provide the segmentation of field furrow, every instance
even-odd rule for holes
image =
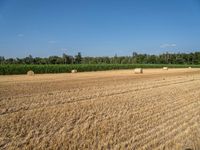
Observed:
[[[184,149],[189,148],[199,150],[200,146],[200,70],[196,69],[185,70],[183,69],[174,69],[167,71],[153,69],[149,69],[145,75],[136,75],[129,71],[112,71],[74,74],[48,75],[38,75],[30,78],[22,76],[8,76],[0,77],[0,149],[98,149]]]

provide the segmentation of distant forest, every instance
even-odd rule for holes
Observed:
[[[79,51],[78,54],[74,56],[68,55],[64,53],[62,56],[51,56],[47,58],[36,57],[32,57],[30,54],[28,57],[22,58],[8,58],[6,59],[2,56],[0,56],[0,64],[200,64],[200,52],[186,53],[168,53],[168,52],[158,55],[141,54],[134,52],[133,52],[131,56],[118,56],[116,55],[112,57],[83,57]]]

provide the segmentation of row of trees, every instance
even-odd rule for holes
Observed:
[[[61,57],[57,56],[51,56],[47,58],[35,57],[33,58],[30,54],[28,57],[22,58],[11,58],[5,59],[4,57],[0,56],[0,64],[200,64],[200,52],[186,53],[165,53],[158,55],[139,54],[135,52],[132,53],[132,56],[118,56],[116,55],[112,57],[82,57],[80,51],[77,55],[73,56],[65,54],[64,53]]]

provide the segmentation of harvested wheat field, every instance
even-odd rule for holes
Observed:
[[[161,69],[145,69],[143,74],[135,74],[133,70],[109,71],[71,74],[50,74],[29,76],[25,75],[7,76],[0,76],[0,149],[98,149],[181,149],[200,149],[200,69],[187,69],[169,69],[167,72]]]

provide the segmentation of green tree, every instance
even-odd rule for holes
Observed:
[[[0,64],[6,63],[5,62],[5,58],[2,56],[0,56]]]
[[[78,52],[78,53],[75,57],[75,62],[76,64],[80,64],[82,60],[82,56],[80,52]]]

